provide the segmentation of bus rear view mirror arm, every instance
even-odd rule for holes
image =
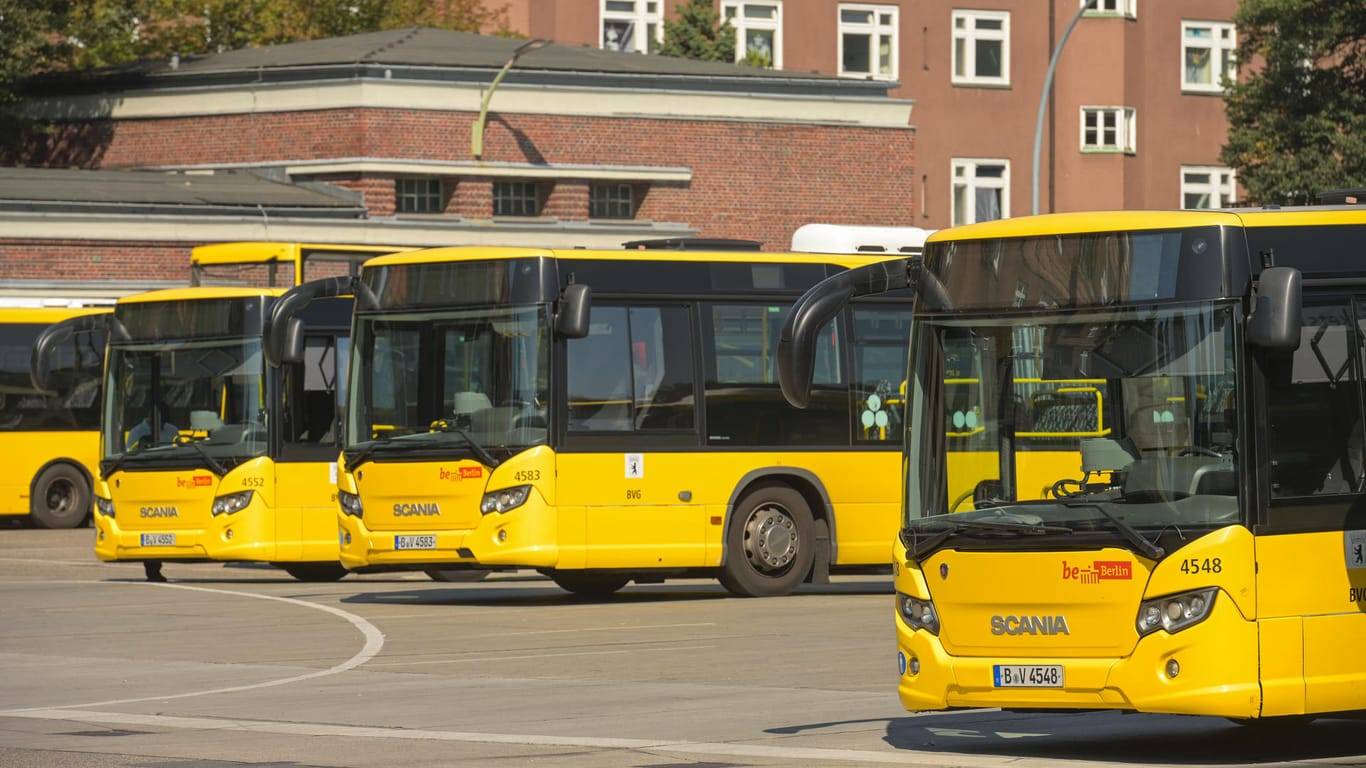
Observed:
[[[853,268],[830,277],[812,287],[793,305],[784,323],[779,340],[777,353],[780,386],[787,401],[795,407],[803,408],[808,404],[813,377],[817,335],[854,298],[912,288],[920,298],[940,307],[948,307],[947,294],[937,278],[925,271],[923,257],[918,255],[907,258],[884,261]]]
[[[122,326],[114,318],[112,314],[75,316],[47,327],[35,338],[30,355],[30,380],[36,390],[45,391],[50,389],[52,366],[52,359],[60,346],[80,333],[105,332],[118,337]],[[126,338],[126,332],[120,336]]]
[[[272,366],[302,361],[303,357],[303,323],[297,316],[313,299],[355,296],[358,289],[359,279],[348,276],[338,276],[309,281],[289,290],[278,299],[271,308],[265,328],[265,357]]]
[[[1302,278],[1300,270],[1290,267],[1268,267],[1261,273],[1254,292],[1255,298],[1252,310],[1248,319],[1247,334],[1249,343],[1264,349],[1292,351],[1298,347],[1301,339],[1302,297]]]

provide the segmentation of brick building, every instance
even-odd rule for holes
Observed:
[[[1064,45],[1064,34],[1082,8],[1081,0],[715,0],[715,6],[738,30],[737,58],[793,72],[817,72],[846,79],[887,83],[892,96],[915,99],[915,174],[894,180],[912,185],[917,207],[913,224],[927,228],[1032,213],[1089,209],[1219,207],[1236,201],[1236,178],[1217,158],[1228,134],[1220,78],[1235,75],[1232,54],[1238,34],[1231,21],[1239,0],[1099,0],[1079,17]],[[563,43],[644,52],[657,49],[665,18],[675,16],[675,0],[487,0],[486,7],[506,7],[509,24],[520,33]],[[1034,164],[1036,125],[1050,59],[1062,45],[1039,139],[1037,175]],[[899,168],[872,166],[865,171],[886,178]]]
[[[888,97],[889,84],[425,29],[406,29],[162,62],[127,71],[34,81],[27,105],[51,129],[10,152],[4,165],[105,171],[48,175],[42,184],[4,183],[0,192],[0,286],[10,289],[26,281],[143,280],[188,270],[188,248],[201,243],[240,240],[389,243],[407,245],[490,244],[611,247],[631,239],[685,235],[754,239],[781,250],[799,225],[816,221],[880,224],[912,224],[915,132],[909,127],[911,101]],[[114,168],[137,180],[146,199],[124,199]],[[130,269],[112,270],[103,253],[139,252]],[[178,198],[186,187],[196,191],[192,203]]]

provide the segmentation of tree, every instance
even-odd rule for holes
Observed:
[[[659,50],[661,55],[730,63],[735,62],[736,38],[735,31],[727,19],[722,21],[711,0],[687,0],[675,7],[679,17],[677,21],[665,19],[664,24],[664,40]]]
[[[1261,204],[1298,204],[1313,202],[1322,190],[1366,185],[1366,3],[1337,0],[1244,0],[1233,18],[1238,32],[1237,58],[1246,65],[1244,78],[1228,87],[1224,97],[1230,126],[1228,140],[1221,153],[1221,161],[1234,169],[1251,202]]]

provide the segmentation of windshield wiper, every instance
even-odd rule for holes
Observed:
[[[362,463],[381,445],[388,444],[391,438],[378,438],[369,442],[362,446],[354,456],[346,456],[345,470],[351,472]],[[345,450],[342,455],[346,455]]]
[[[227,469],[219,462],[215,459],[201,446],[197,440],[191,439],[182,442],[178,442],[179,445],[188,445],[196,451],[204,461],[206,466],[221,478],[227,473]]]
[[[462,437],[479,460],[489,467],[494,468],[501,462],[479,443],[463,428],[449,420],[440,420],[434,424],[433,428],[442,433],[455,433]]]
[[[966,531],[986,533],[1034,535],[1073,533],[1072,529],[1062,526],[1042,524],[1035,516],[1022,517],[1003,513],[1000,517],[1009,519],[993,520],[967,519],[961,520],[942,520],[950,527],[930,533],[906,529],[902,531],[903,541],[908,547],[908,560],[917,561],[954,535]],[[912,541],[906,541],[906,536],[909,532]]]
[[[1165,555],[1164,548],[1147,540],[1141,533],[1118,516],[1100,504],[1084,502],[1078,502],[1068,503],[1064,502],[1063,506],[1070,508],[1087,508],[1096,510],[1109,520],[1128,542],[1136,548],[1140,553],[1152,560],[1161,560]]]

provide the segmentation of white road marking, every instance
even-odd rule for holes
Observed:
[[[953,765],[957,768],[1055,768],[1060,765],[1095,765],[1087,761],[918,751],[900,749],[893,752],[851,749],[794,747],[746,744],[602,737],[488,733],[424,729],[386,728],[317,723],[255,721],[229,718],[185,717],[54,708],[3,712],[0,716],[93,723],[213,731],[225,730],[286,735],[501,744],[536,747],[565,747],[720,756],[869,764],[935,766]],[[1162,768],[1155,764],[1144,768]]]
[[[376,656],[383,647],[384,635],[379,629],[360,616],[334,607],[292,598],[171,583],[128,582],[139,586],[178,589],[241,597],[276,601],[326,612],[345,619],[358,629],[365,638],[364,646],[348,660],[328,668],[279,679],[243,685],[174,694],[140,697],[69,705],[69,708],[104,706],[151,701],[178,699],[267,688],[340,673],[358,667]],[[0,714],[16,715],[27,710],[4,710]]]

